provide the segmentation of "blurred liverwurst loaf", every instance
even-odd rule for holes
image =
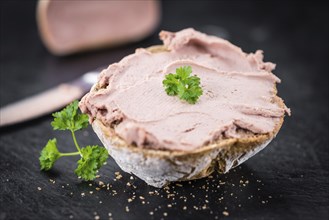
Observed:
[[[160,4],[157,0],[121,1],[66,1],[40,0],[37,9],[37,21],[41,37],[45,45],[52,54],[59,55],[64,55],[105,47],[113,46],[140,40],[153,32],[160,20]]]

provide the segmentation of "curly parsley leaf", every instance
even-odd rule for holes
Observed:
[[[88,116],[89,115],[85,114],[78,113],[78,101],[76,100],[59,112],[56,112],[52,114],[54,118],[54,119],[51,123],[52,126],[54,130],[67,130],[76,131],[87,127],[88,125]]]
[[[50,170],[53,166],[57,159],[61,156],[57,148],[57,142],[55,138],[48,141],[48,142],[41,152],[39,159],[40,163],[41,170]]]
[[[108,157],[108,153],[106,149],[102,147],[96,145],[94,146],[88,146],[84,148],[81,149],[82,157],[78,162],[78,166],[75,171],[76,174],[80,177],[85,180],[92,180],[95,178],[97,173],[100,168],[106,161]]]
[[[189,76],[192,72],[192,70],[191,66],[184,66],[176,69],[176,74],[170,73],[166,75],[164,80],[162,82],[165,88],[166,93],[171,96],[176,96],[176,95],[181,99],[186,101],[191,104],[195,104],[196,103],[198,99],[203,93],[202,89],[200,85],[200,79],[198,76],[194,75],[195,76]]]
[[[51,124],[54,130],[70,130],[73,140],[74,144],[77,149],[77,152],[62,153],[58,151],[57,146],[57,142],[55,138],[48,141],[47,145],[43,149],[40,154],[39,158],[41,170],[50,170],[53,166],[56,161],[61,157],[66,156],[76,156],[80,155],[81,159],[77,162],[78,166],[75,172],[76,174],[85,180],[92,180],[96,177],[96,173],[105,162],[108,157],[108,153],[106,149],[102,147],[98,146],[88,146],[84,148],[80,148],[76,139],[75,131],[88,127],[88,115],[78,113],[78,101],[74,101],[62,110],[53,114],[54,119]]]

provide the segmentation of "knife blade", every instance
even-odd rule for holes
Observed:
[[[89,91],[91,87],[97,80],[100,71],[98,70],[91,71],[84,74],[80,77],[70,82],[64,83],[40,93],[8,105],[0,109],[0,127],[11,125],[29,120],[34,119],[38,117],[55,111],[65,106],[71,102],[75,100],[80,98]]]

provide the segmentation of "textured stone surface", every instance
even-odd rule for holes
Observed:
[[[265,59],[277,63],[276,73],[283,81],[278,87],[279,93],[292,110],[292,117],[286,117],[284,125],[275,139],[261,152],[243,164],[224,175],[214,175],[214,179],[204,179],[182,183],[182,187],[174,185],[175,200],[164,190],[158,190],[159,196],[149,194],[154,188],[135,178],[131,180],[129,175],[122,173],[123,178],[114,181],[114,172],[121,170],[112,159],[108,159],[108,165],[100,170],[101,180],[112,185],[111,190],[95,190],[95,181],[92,187],[76,178],[73,172],[75,165],[75,158],[62,158],[52,171],[47,173],[39,171],[38,154],[49,138],[57,137],[60,151],[73,151],[73,144],[68,133],[52,131],[50,126],[51,116],[46,116],[27,123],[0,129],[0,219],[70,219],[93,219],[98,215],[103,219],[109,219],[108,213],[112,214],[113,219],[211,219],[224,217],[222,213],[226,208],[231,219],[328,219],[329,170],[328,119],[328,6],[316,2],[300,3],[274,2],[268,5],[264,3],[223,2],[211,1],[210,3],[186,1],[166,1],[163,6],[164,12],[161,28],[175,31],[190,26],[208,33],[222,35],[248,52],[263,49],[266,55]],[[115,49],[68,57],[58,58],[49,55],[42,45],[38,36],[34,17],[35,2],[1,1],[0,11],[0,106],[25,97],[76,77],[88,70],[117,61],[124,56],[133,52],[136,47],[145,47],[160,43],[155,35],[142,42]],[[101,143],[90,127],[87,133],[79,132],[78,137],[82,145]],[[134,192],[137,198],[132,202],[127,202]],[[143,196],[147,202],[143,205],[139,196]],[[136,188],[125,185],[129,180]],[[117,195],[113,196],[112,188],[117,191]],[[50,177],[57,182],[54,184],[49,181]],[[125,212],[128,205],[129,212]]]

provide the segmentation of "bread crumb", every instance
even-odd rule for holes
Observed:
[[[155,213],[151,211],[151,212],[148,213],[151,215],[153,215]]]
[[[97,215],[93,218],[96,220],[99,220],[100,218],[101,217]]]
[[[105,185],[104,184],[104,182],[100,181],[99,180],[99,184],[98,182],[99,186]]]
[[[122,175],[120,174],[116,176],[116,179],[119,180],[122,178]]]
[[[126,213],[127,212],[129,212],[129,207],[127,205],[125,208]]]
[[[37,188],[40,192],[42,189],[41,187],[37,187]]]
[[[224,211],[221,213],[225,216],[229,216],[229,212],[225,211]]]
[[[174,194],[169,194],[168,193],[167,198],[174,197],[176,195]]]
[[[167,212],[164,212],[163,214],[164,216],[168,216]]]

